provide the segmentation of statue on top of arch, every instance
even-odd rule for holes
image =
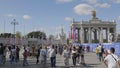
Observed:
[[[92,10],[92,12],[91,10],[93,18],[96,18],[96,10]]]

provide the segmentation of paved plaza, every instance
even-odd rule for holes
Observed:
[[[26,66],[23,67],[22,62],[23,59],[21,58],[23,58],[21,54],[20,58],[20,62],[11,64],[10,63],[8,60],[8,56],[7,59],[7,61],[5,65],[0,65],[0,68],[46,68],[50,68],[50,61],[48,57],[47,64],[46,65],[40,64],[41,63],[37,64],[36,65],[36,61],[35,57],[30,57],[28,60],[29,64],[30,65]],[[74,67],[73,67],[72,63],[72,59],[70,59],[70,68],[106,68],[103,62],[99,62],[99,61],[96,56],[95,53],[94,53],[88,52],[90,53],[85,53],[85,58],[86,66],[82,65]],[[65,68],[63,60],[65,59],[61,56],[59,55],[57,55],[57,60],[56,64],[57,68]]]

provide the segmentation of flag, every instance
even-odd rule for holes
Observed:
[[[71,40],[72,38],[72,28],[71,26],[71,30],[70,33],[71,31],[70,38]]]
[[[69,34],[68,37],[69,35],[68,39],[71,39],[71,34],[69,30]]]
[[[74,41],[75,35],[75,28],[72,28],[72,38]]]

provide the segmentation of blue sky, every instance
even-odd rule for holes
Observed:
[[[70,21],[72,17],[73,19],[74,17],[75,21],[87,20],[91,19],[91,16],[90,11],[94,9],[97,11],[97,17],[102,20],[107,20],[111,21],[114,19],[116,20],[117,24],[117,32],[120,32],[119,28],[120,26],[119,21],[120,23],[120,0],[0,0],[0,33],[4,32],[8,32],[13,33],[13,25],[11,25],[12,20],[15,19],[19,24],[20,25],[16,25],[16,31],[20,31],[22,34],[23,35],[28,33],[32,31],[39,30],[40,30],[44,31],[47,35],[51,34],[55,35],[60,32],[60,27],[63,26],[65,30],[65,31],[67,34],[69,30],[70,32]]]

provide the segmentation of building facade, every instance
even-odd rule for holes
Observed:
[[[101,43],[106,42],[107,43],[114,42],[116,39],[116,21],[105,21],[99,20],[96,16],[96,12],[94,9],[92,12],[92,19],[88,21],[83,21],[77,22],[73,20],[71,23],[71,27],[75,29],[75,33],[77,34],[77,42],[80,43]]]

